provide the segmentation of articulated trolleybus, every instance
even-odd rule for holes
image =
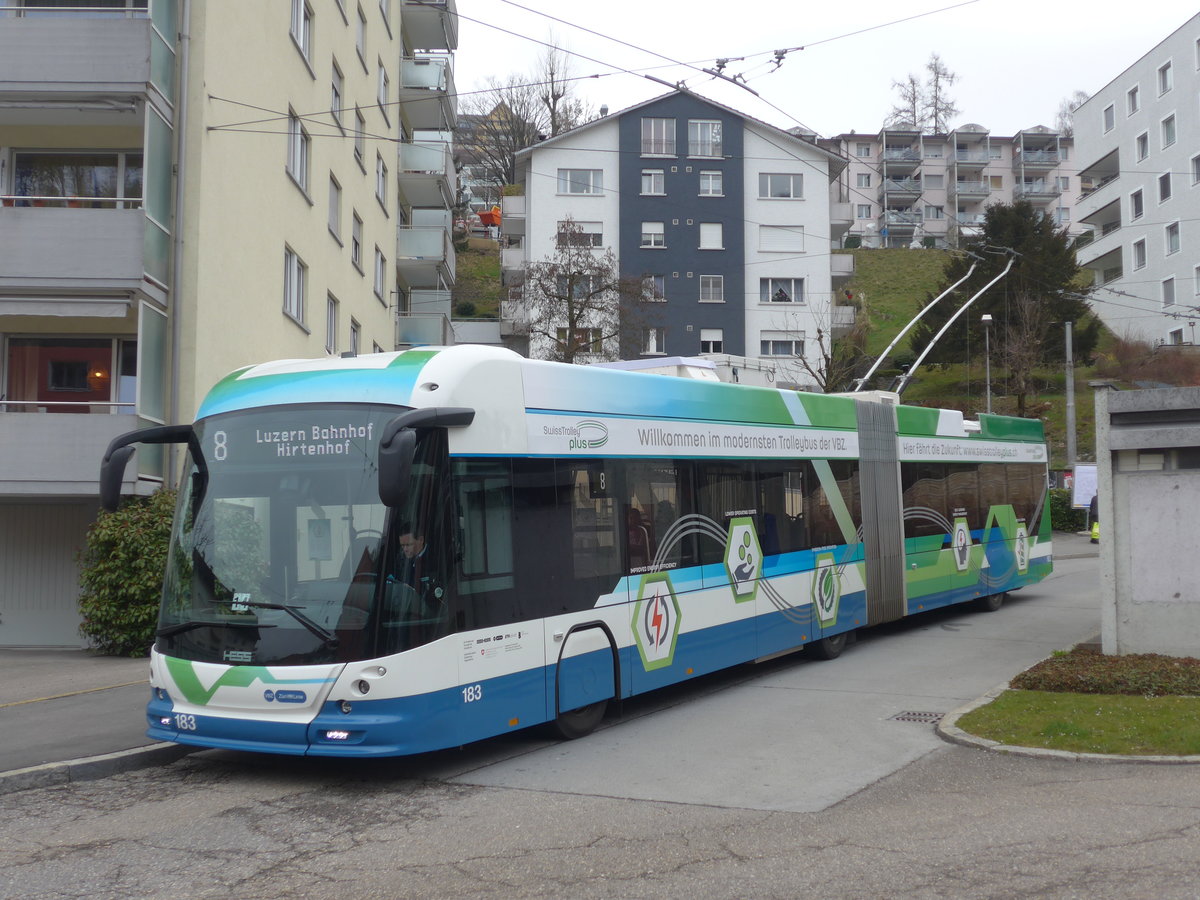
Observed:
[[[292,754],[384,757],[447,748],[543,722],[577,738],[596,727],[609,703],[719,669],[805,647],[825,658],[839,654],[853,630],[958,602],[996,609],[1006,593],[1046,577],[1052,565],[1045,446],[1040,422],[990,415],[970,424],[957,412],[894,405],[879,397],[824,396],[681,377],[531,361],[499,348],[460,346],[336,359],[279,361],[236,371],[211,389],[193,425],[156,427],[118,437],[107,450],[101,478],[105,506],[114,507],[134,443],[187,443],[188,457],[178,499],[151,668],[150,737],[193,745]]]

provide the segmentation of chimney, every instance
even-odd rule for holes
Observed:
[[[609,112],[609,108],[607,104],[605,104],[600,107],[599,113],[601,117],[607,116]]]

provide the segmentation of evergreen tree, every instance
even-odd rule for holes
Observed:
[[[1087,299],[1090,288],[1081,286],[1080,270],[1067,228],[1057,228],[1051,218],[1027,201],[988,206],[981,237],[967,247],[982,259],[970,279],[926,315],[914,329],[910,345],[919,354],[961,305],[1000,273],[1009,260],[1001,247],[1017,253],[1012,268],[962,315],[925,358],[925,363],[967,363],[968,353],[981,354],[985,345],[981,316],[986,313],[993,317],[991,344],[994,377],[997,362],[1006,368],[1011,389],[1017,397],[1018,414],[1024,414],[1026,396],[1033,390],[1032,375],[1035,367],[1061,365],[1065,360],[1065,322],[1073,322],[1073,349],[1075,360],[1083,364],[1092,356],[1099,338],[1100,322],[1091,315]],[[973,259],[957,254],[947,263],[940,286],[923,300],[921,308],[967,273]]]

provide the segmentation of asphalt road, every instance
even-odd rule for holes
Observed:
[[[1195,898],[1195,860],[1200,857],[1200,780],[1194,767],[1011,757],[942,743],[930,724],[897,714],[949,711],[1054,650],[1096,633],[1096,561],[1063,560],[1053,578],[994,613],[944,612],[871,633],[831,664],[788,658],[711,677],[626,705],[625,715],[584,740],[560,744],[527,732],[452,752],[367,764],[202,751],[165,766],[93,781],[27,790],[0,797],[0,898],[112,898],[501,897],[990,897]]]

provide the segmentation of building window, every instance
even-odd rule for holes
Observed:
[[[1115,111],[1114,106],[1111,104],[1103,109],[1103,129],[1106,133],[1112,130],[1115,125]]]
[[[143,155],[139,153],[102,151],[69,153],[51,152],[16,152],[13,157],[13,195],[17,198],[37,198],[36,203],[45,206],[117,209],[142,207],[143,181]],[[35,203],[33,199],[13,199],[14,205],[27,207]]]
[[[663,169],[643,169],[641,172],[641,195],[665,195],[665,174]]]
[[[376,178],[376,195],[377,199],[387,212],[388,177],[388,170],[381,154],[377,153]]]
[[[351,260],[352,263],[361,273],[362,267],[363,222],[355,210],[352,215]]]
[[[1135,85],[1127,91],[1127,114],[1131,115],[1139,111],[1140,107],[1139,87]]]
[[[597,222],[569,222],[564,220],[557,223],[556,238],[556,245],[560,248],[575,246],[582,247],[597,248],[603,246],[603,223]]]
[[[367,70],[366,53],[366,35],[367,23],[365,14],[360,5],[357,9],[357,16],[355,38],[357,52],[364,70]]]
[[[335,178],[331,173],[329,187],[329,202],[328,223],[329,231],[341,244],[341,204],[342,188]]]
[[[723,173],[720,171],[701,171],[699,174],[699,196],[723,196]]]
[[[313,12],[305,0],[292,0],[291,21],[291,32],[292,38],[306,60],[311,58],[311,42],[313,18]]]
[[[332,294],[328,294],[327,299],[326,331],[325,348],[327,353],[332,354],[336,354],[337,350],[337,340],[338,302]]]
[[[603,192],[603,170],[597,169],[571,169],[559,168],[557,172],[557,193],[562,194],[585,195],[597,195]]]
[[[349,352],[356,357],[359,353],[361,337],[361,324],[352,318],[351,320],[349,338]]]
[[[332,118],[339,129],[344,130],[342,118],[344,89],[344,77],[335,59],[332,66],[331,91],[331,106],[330,110]]]
[[[761,278],[760,283],[760,303],[804,303],[804,278]]]
[[[658,248],[665,247],[665,238],[664,223],[660,222],[641,222],[641,242],[640,246],[644,248]]]
[[[869,219],[872,217],[871,210],[872,208],[870,204],[858,204],[856,207],[856,219]]]
[[[925,174],[923,181],[925,190],[931,190],[935,189],[940,190],[944,188],[944,176],[941,174]]]
[[[381,58],[378,62],[378,71],[377,102],[386,122],[390,123],[389,111],[390,99],[390,78]]]
[[[1161,281],[1162,304],[1164,308],[1175,304],[1175,280],[1172,276]]]
[[[1166,226],[1165,231],[1165,251],[1166,255],[1172,255],[1180,250],[1180,222],[1174,222]]]
[[[1004,180],[1002,175],[988,175],[988,185],[989,191],[999,191],[1003,190]]]
[[[859,173],[856,178],[856,186],[859,188],[871,188],[872,175],[868,173]]]
[[[722,122],[714,120],[689,120],[689,156],[718,157],[723,156],[722,141]]]
[[[1167,62],[1157,70],[1157,76],[1158,92],[1160,96],[1172,90],[1173,82],[1172,66],[1171,62]]]
[[[1192,157],[1190,161],[1191,167],[1191,177],[1193,185],[1200,183],[1200,155]]]
[[[391,0],[379,0],[379,6],[382,19],[389,33],[391,33]]]
[[[307,275],[307,267],[295,252],[289,248],[285,248],[284,292],[283,305],[284,313],[302,325],[304,321],[305,291]]]
[[[1183,328],[1171,330],[1168,334],[1168,343],[1172,345],[1183,345]]]
[[[641,118],[641,155],[676,155],[676,120],[672,118]]]
[[[567,327],[558,327],[556,331],[556,342],[561,353],[566,353],[569,349],[576,353],[589,353],[598,354],[602,352],[602,337],[601,330],[597,328],[575,328],[572,339],[568,338],[569,333]]]
[[[665,328],[659,327],[642,328],[642,342],[641,353],[644,355],[656,355],[665,353]]]
[[[1135,159],[1140,162],[1148,157],[1148,133],[1141,133],[1135,140]]]
[[[699,298],[700,302],[724,302],[723,283],[723,275],[705,275],[701,274],[699,278],[700,282],[700,293]]]
[[[1132,221],[1140,218],[1144,212],[1143,191],[1139,189],[1131,193],[1130,198],[1130,215]]]
[[[1170,199],[1172,194],[1171,175],[1170,171],[1160,175],[1158,179],[1158,185],[1159,203],[1164,202]]]
[[[931,205],[926,205],[924,209],[924,218],[928,220],[939,220],[944,218],[944,207]]]
[[[366,123],[365,118],[360,109],[356,106],[355,113],[355,128],[353,149],[354,157],[361,169],[365,172],[365,145]]]
[[[1133,243],[1132,248],[1133,269],[1137,270],[1145,267],[1147,258],[1145,239],[1139,239]]]
[[[760,335],[760,356],[767,357],[804,357],[804,332],[762,331]]]
[[[642,298],[648,301],[661,302],[666,300],[665,293],[665,275],[657,274],[648,274],[643,276],[642,283]]]
[[[308,133],[304,128],[298,115],[293,112],[289,112],[288,127],[288,148],[287,171],[298,186],[307,192],[308,182],[308,173],[311,139]]]
[[[1058,207],[1055,211],[1055,223],[1060,226],[1069,224],[1071,220],[1071,209],[1063,207]]]
[[[378,246],[376,245],[374,259],[374,277],[373,290],[378,299],[383,301],[385,296],[386,273],[387,269],[386,258]]]
[[[594,282],[597,287],[593,288],[593,278],[599,278],[588,274],[573,273],[569,275],[560,275],[556,277],[556,290],[559,298],[587,299],[593,294],[599,292],[601,286],[599,281]]]
[[[1193,277],[1194,295],[1200,296],[1200,265],[1196,265],[1194,268]]]
[[[804,226],[779,226],[759,225],[759,250],[765,252],[779,252],[804,253]]]
[[[700,351],[702,354],[707,353],[723,353],[723,329],[715,328],[701,328],[700,337]]]
[[[799,174],[789,174],[759,173],[759,199],[801,199],[803,195],[803,176]]]
[[[860,158],[866,158],[871,156],[871,144],[866,142],[857,142],[856,145],[855,155]]]
[[[699,249],[703,249],[718,250],[723,249],[723,227],[722,223],[701,223],[699,227]]]
[[[1057,176],[1055,180],[1056,182],[1056,189],[1061,192],[1066,193],[1070,191],[1070,176]]]
[[[1171,115],[1162,120],[1161,125],[1161,130],[1162,148],[1170,147],[1176,141],[1176,129],[1175,116]]]

